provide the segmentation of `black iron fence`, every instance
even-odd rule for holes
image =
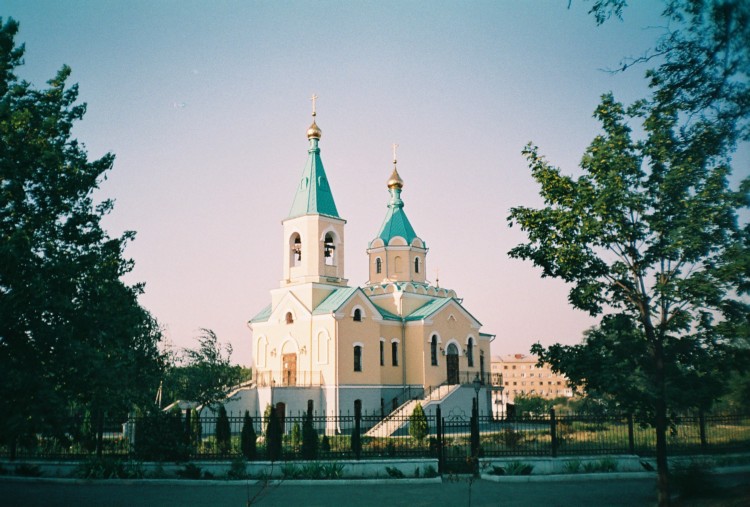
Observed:
[[[213,414],[193,419],[186,413],[157,414],[131,418],[125,421],[106,421],[101,440],[89,430],[80,427],[80,419],[72,419],[48,434],[29,435],[12,443],[1,438],[0,457],[66,459],[82,459],[97,454],[134,459],[172,461],[244,457],[251,460],[265,460],[270,457],[281,460],[316,459],[350,459],[424,457],[439,458],[441,465],[474,457],[523,456],[566,456],[608,454],[635,454],[644,456],[656,454],[654,429],[625,415],[547,414],[538,417],[508,418],[479,417],[472,423],[470,414],[442,416],[438,412],[420,416],[392,416],[384,421],[380,414],[313,415],[309,418],[306,414],[254,415],[248,419],[233,413],[224,420]],[[683,415],[672,422],[668,435],[668,450],[670,454],[703,453],[750,450],[750,414]],[[276,438],[278,443],[279,454],[270,456]],[[277,437],[270,429],[272,424],[278,424]]]

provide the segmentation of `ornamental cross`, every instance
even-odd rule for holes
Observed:
[[[316,94],[312,94],[311,98],[312,104],[312,116],[316,116],[316,99],[318,99],[318,97]]]
[[[397,149],[399,145],[395,143],[392,144],[393,154],[393,160],[395,164],[397,160]]]

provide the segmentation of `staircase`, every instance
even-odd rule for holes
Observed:
[[[459,384],[453,385],[441,385],[431,389],[423,398],[409,400],[400,406],[364,434],[369,437],[385,437],[390,436],[402,427],[408,423],[409,418],[417,404],[420,403],[424,409],[430,404],[439,403],[459,388]]]

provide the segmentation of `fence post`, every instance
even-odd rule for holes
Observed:
[[[437,447],[438,467],[438,473],[441,474],[443,473],[443,428],[441,410],[440,405],[437,405],[435,414],[436,420],[436,443]]]
[[[699,422],[700,440],[701,450],[705,450],[707,446],[705,416],[704,412],[701,408],[699,411]]]
[[[557,453],[558,443],[556,431],[557,429],[555,410],[554,408],[550,408],[550,424],[551,446],[551,457],[557,457]]]
[[[362,448],[361,443],[361,405],[355,403],[354,424],[354,428],[352,433],[351,442],[351,446],[355,456],[356,460],[360,460]]]
[[[628,431],[628,446],[630,454],[635,454],[634,443],[634,425],[633,414],[629,413],[627,417]]]

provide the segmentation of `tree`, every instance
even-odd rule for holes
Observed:
[[[271,461],[278,461],[282,455],[282,431],[281,422],[273,406],[269,406],[266,410],[267,415],[266,418],[267,423],[265,436],[268,459]]]
[[[100,222],[114,207],[110,199],[96,204],[92,195],[115,161],[111,153],[91,162],[82,144],[71,136],[72,128],[85,114],[86,104],[77,104],[78,86],[66,84],[72,70],[65,65],[48,84],[50,88],[37,90],[13,73],[23,62],[24,46],[14,46],[19,23],[0,19],[0,369],[5,377],[0,384],[0,434],[14,452],[15,444],[29,434],[57,432],[70,412],[90,411],[100,453],[104,414],[124,416],[134,405],[144,404],[153,396],[164,361],[157,348],[162,335],[154,319],[137,303],[144,286],[123,284],[122,277],[133,269],[133,262],[124,258],[124,247],[135,235],[130,231],[117,238],[108,237]]]
[[[707,122],[715,125],[725,133],[721,141],[729,149],[736,141],[750,139],[750,41],[750,3],[744,0],[664,0],[662,15],[666,22],[662,34],[648,52],[638,57],[624,59],[618,68],[622,71],[643,64],[656,64],[646,70],[646,77],[654,93],[654,100],[664,108],[682,112],[689,121]],[[599,26],[613,17],[623,20],[627,0],[594,0],[590,11]]]
[[[225,455],[229,453],[231,449],[231,432],[229,420],[224,405],[219,405],[218,411],[218,415],[216,420],[215,433],[217,450],[221,455]]]
[[[417,403],[410,417],[409,433],[411,437],[421,443],[425,437],[429,434],[429,427],[426,415],[420,403]]]
[[[318,434],[313,423],[313,413],[312,406],[308,406],[308,407],[302,429],[302,458],[308,460],[313,460],[317,458],[319,440],[318,439]]]
[[[201,333],[197,338],[199,346],[195,349],[185,348],[168,370],[165,380],[165,390],[169,399],[194,401],[203,406],[210,407],[223,399],[231,388],[239,384],[244,380],[243,369],[238,365],[231,365],[232,344],[221,345],[214,331],[207,329],[200,329]]]
[[[256,445],[257,436],[253,424],[252,418],[246,409],[244,416],[243,425],[241,432],[241,451],[244,457],[248,460],[252,460],[256,458],[257,452],[257,443]]]
[[[737,340],[747,328],[750,306],[742,296],[750,289],[750,226],[740,227],[736,211],[750,204],[750,179],[743,180],[738,191],[728,185],[730,170],[724,145],[718,142],[726,133],[706,121],[679,128],[677,111],[640,102],[627,109],[606,94],[594,115],[602,122],[603,133],[595,138],[582,158],[580,178],[565,176],[538,154],[537,148],[529,144],[524,151],[535,180],[540,184],[544,208],[513,207],[508,218],[511,225],[518,224],[531,240],[509,251],[511,257],[529,260],[542,269],[542,276],[559,278],[572,285],[568,298],[573,306],[596,316],[606,309],[609,314],[581,347],[551,346],[547,351],[537,343],[531,351],[573,380],[593,384],[596,373],[606,364],[615,376],[627,364],[642,382],[630,392],[620,391],[628,382],[618,383],[613,394],[624,404],[631,402],[652,415],[656,431],[660,503],[668,502],[666,435],[668,409],[701,403],[704,407],[724,389],[724,377],[718,375],[717,363],[729,369],[745,351]],[[679,396],[677,382],[703,387],[700,396],[691,401]],[[645,139],[633,141],[629,120],[641,120]]]

